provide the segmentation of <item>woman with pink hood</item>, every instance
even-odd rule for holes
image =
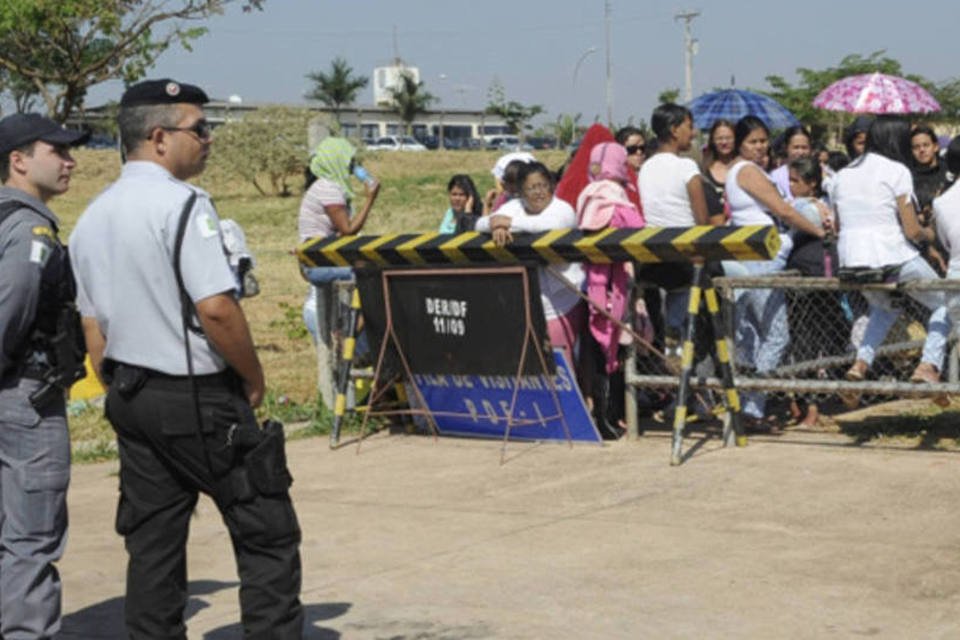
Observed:
[[[589,183],[581,192],[577,200],[577,213],[578,227],[585,231],[597,231],[608,228],[639,228],[645,225],[644,219],[628,196],[626,189],[630,179],[627,168],[627,150],[616,142],[604,142],[593,147],[587,171]],[[589,320],[590,332],[603,351],[605,359],[605,370],[608,375],[619,369],[618,355],[620,327],[596,309],[604,309],[614,318],[620,319],[624,317],[628,300],[630,283],[633,277],[632,263],[585,264],[587,294],[591,301]]]

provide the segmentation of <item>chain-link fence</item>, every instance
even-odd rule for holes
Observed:
[[[915,299],[941,294],[945,302],[960,295],[960,282],[945,280],[920,281],[898,284],[859,284],[842,282],[834,278],[811,278],[782,273],[769,276],[727,278],[712,278],[722,302],[722,313],[734,365],[735,381],[745,409],[757,410],[757,396],[768,413],[787,403],[817,403],[823,413],[838,412],[899,398],[926,397],[940,401],[959,392],[956,340],[947,340],[940,383],[916,383],[910,381],[927,343],[927,324],[932,312]],[[681,344],[679,330],[671,324],[671,309],[677,301],[658,300],[656,289],[645,289],[646,308],[655,325],[660,323],[652,348],[637,347],[626,368],[628,412],[671,408],[671,387],[677,387]],[[865,293],[873,291],[889,293],[895,323],[875,351],[875,358],[866,377],[854,381],[847,375],[865,338],[869,308]],[[721,387],[713,351],[714,337],[705,312],[697,323],[694,387],[696,392],[689,409],[701,415],[713,409],[712,391]],[[662,308],[662,320],[657,317]]]

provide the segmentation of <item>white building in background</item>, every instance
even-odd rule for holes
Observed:
[[[401,60],[396,60],[394,65],[375,68],[373,74],[373,90],[374,104],[378,106],[390,106],[393,101],[393,89],[399,87],[404,75],[410,76],[415,83],[420,83],[419,68],[406,65]]]

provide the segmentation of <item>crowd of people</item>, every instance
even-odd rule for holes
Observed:
[[[960,167],[960,140],[943,151],[933,128],[894,117],[858,116],[843,134],[844,151],[828,149],[800,124],[773,135],[762,119],[748,115],[735,122],[718,118],[709,128],[699,154],[694,151],[696,132],[691,112],[682,105],[662,104],[652,112],[650,133],[628,126],[614,133],[599,124],[590,128],[564,166],[553,172],[526,151],[500,156],[492,170],[496,186],[482,197],[468,174],[453,175],[447,186],[449,205],[438,227],[439,233],[484,232],[500,245],[510,242],[514,234],[569,228],[593,231],[611,227],[718,225],[775,225],[780,229],[781,250],[767,261],[728,261],[707,267],[709,274],[756,278],[789,270],[808,276],[838,276],[863,281],[875,275],[888,282],[955,276],[960,270],[960,237],[954,237],[960,228],[957,189],[948,190]],[[693,269],[691,264],[573,265],[540,268],[540,287],[549,338],[578,368],[578,376],[600,426],[613,436],[622,431],[622,343],[623,326],[634,336],[647,336],[650,349],[662,353],[666,362],[679,351]],[[855,350],[855,362],[842,374],[849,380],[865,380],[876,352],[902,310],[885,291],[865,292],[863,298],[809,295],[804,300],[839,327],[826,346],[798,316],[797,303],[781,288],[744,287],[734,290],[736,368],[767,376],[791,354],[843,354]],[[939,382],[951,324],[946,295],[935,290],[910,294],[929,311],[923,353],[909,380],[919,383]],[[765,393],[744,393],[743,411],[751,429],[775,428],[781,420],[767,409]],[[301,209],[301,239],[316,217],[309,190]],[[338,234],[358,229],[376,193],[375,187],[352,225],[336,225]],[[806,413],[793,417],[814,423],[818,414],[816,403],[808,398]],[[350,157],[342,157],[342,175],[350,175]],[[630,305],[633,284],[640,285],[636,303]],[[859,313],[859,336],[851,334]]]

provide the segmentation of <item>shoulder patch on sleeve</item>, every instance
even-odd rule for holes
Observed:
[[[46,226],[39,225],[32,228],[32,232],[34,236],[44,236],[49,238],[52,240],[56,240],[56,237],[52,229]]]
[[[50,247],[45,242],[38,240],[31,241],[30,262],[40,265],[41,267],[45,266],[47,261],[50,257],[51,251]]]
[[[203,212],[196,216],[196,224],[199,232],[203,238],[209,238],[218,234],[219,230],[217,222],[212,215],[206,212]]]

